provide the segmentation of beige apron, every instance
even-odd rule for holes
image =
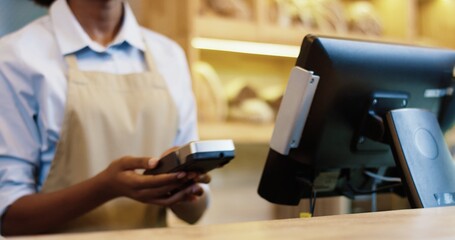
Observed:
[[[42,192],[52,192],[75,184],[94,176],[103,170],[114,160],[124,156],[159,156],[172,145],[177,132],[178,122],[178,115],[176,107],[169,93],[165,82],[157,71],[156,66],[150,53],[147,49],[144,56],[148,64],[148,72],[120,75],[97,72],[83,72],[78,70],[76,58],[73,54],[65,57],[69,66],[68,75],[67,101],[61,135],[48,177],[43,186]],[[125,229],[166,226],[165,209],[157,206],[143,204],[127,198],[119,198],[110,201],[85,215],[64,226],[60,231],[87,231]]]

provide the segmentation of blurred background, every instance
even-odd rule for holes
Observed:
[[[298,217],[300,212],[305,210],[306,202],[296,207],[289,207],[272,205],[258,196],[256,190],[268,150],[268,145],[273,129],[274,120],[291,69],[298,55],[301,41],[306,34],[315,34],[455,49],[455,0],[129,0],[139,22],[144,26],[159,32],[177,41],[185,49],[193,76],[193,84],[199,111],[199,130],[201,139],[234,139],[236,146],[236,158],[229,164],[212,172],[213,180],[211,184],[213,195],[211,207],[199,224],[210,224]],[[0,0],[0,36],[16,29],[32,19],[44,14],[46,10],[33,5],[29,0]],[[369,211],[369,196],[353,201],[344,198],[328,199],[319,199],[316,215],[336,214]],[[378,196],[378,210],[407,208],[407,200],[394,196]],[[174,218],[170,216],[172,225],[183,225]],[[451,142],[454,136],[446,136]],[[20,11],[10,11],[13,7]]]
[[[38,7],[29,0],[0,0],[0,37],[6,34],[16,30],[21,27],[33,20],[41,16],[47,12],[45,8]]]

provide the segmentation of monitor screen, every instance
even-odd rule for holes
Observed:
[[[455,51],[395,44],[308,35],[304,38],[296,64],[293,70],[279,110],[267,160],[257,192],[264,198],[273,203],[292,205],[297,205],[301,198],[311,198],[316,191],[319,196],[329,196],[344,195],[351,197],[360,194],[368,193],[374,180],[367,173],[373,174],[397,176],[394,160],[382,119],[386,112],[398,108],[423,108],[435,113],[443,130],[450,128],[453,121],[452,93],[454,85]],[[395,191],[402,194],[400,187],[386,187],[391,183],[384,183],[384,191]]]

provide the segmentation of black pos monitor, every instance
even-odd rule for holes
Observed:
[[[297,205],[302,198],[309,198],[342,195],[350,197],[375,192],[395,192],[407,197],[412,207],[427,207],[455,205],[455,167],[442,133],[450,128],[455,117],[455,101],[452,96],[455,83],[455,51],[393,44],[313,36],[308,34],[303,41],[296,65],[291,72],[288,84],[278,113],[267,159],[258,188],[259,195],[274,204]],[[401,183],[386,182],[389,179],[398,179]]]

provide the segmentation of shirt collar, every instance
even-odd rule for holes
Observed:
[[[63,55],[65,55],[76,52],[87,47],[96,52],[104,52],[111,46],[118,45],[126,42],[132,46],[141,50],[144,51],[145,48],[141,33],[140,27],[136,20],[132,11],[127,2],[123,2],[124,6],[124,18],[119,32],[113,41],[109,45],[107,48],[93,41],[83,29],[72,12],[66,0],[57,0],[52,5],[49,12],[59,47]]]

